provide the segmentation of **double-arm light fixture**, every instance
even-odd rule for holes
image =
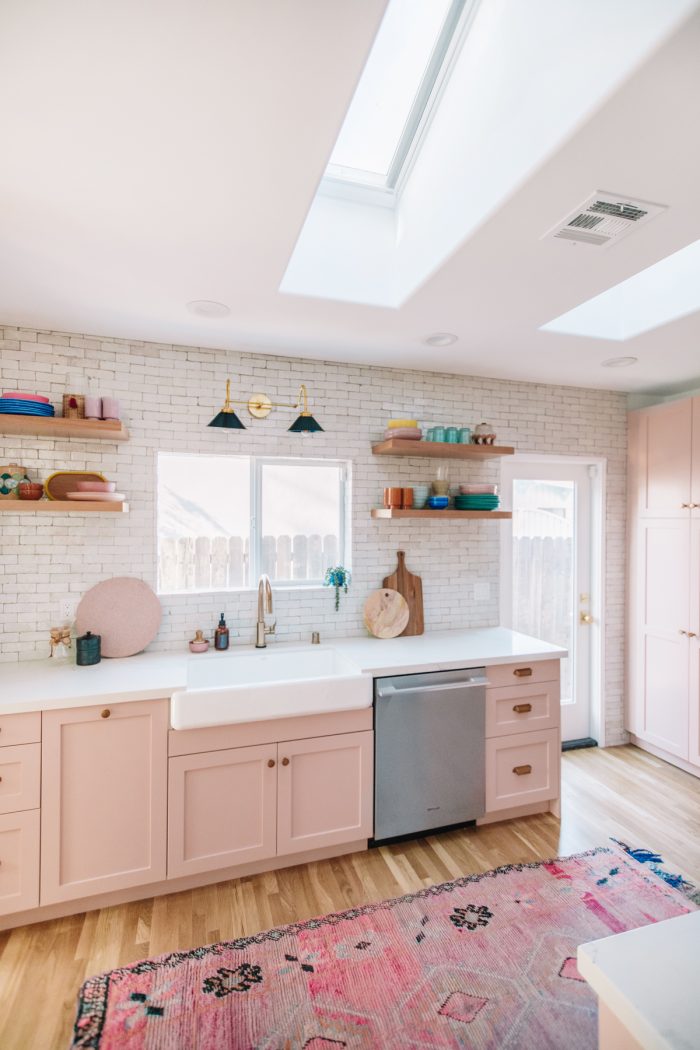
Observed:
[[[211,421],[208,426],[232,429],[246,429],[232,407],[233,404],[247,405],[249,413],[253,418],[266,418],[275,406],[302,411],[288,429],[291,433],[312,433],[324,430],[308,410],[308,394],[305,384],[301,384],[295,404],[274,402],[265,394],[254,393],[248,400],[235,400],[230,397],[230,390],[231,382],[229,378],[226,383],[226,397],[223,407]]]

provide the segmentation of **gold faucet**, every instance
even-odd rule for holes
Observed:
[[[255,645],[258,649],[266,647],[266,636],[275,633],[276,621],[273,621],[271,626],[266,625],[265,620],[265,603],[268,615],[273,613],[273,605],[272,590],[270,580],[268,574],[262,574],[259,579],[256,633],[256,641]]]

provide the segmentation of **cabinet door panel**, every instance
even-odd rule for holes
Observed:
[[[0,813],[18,812],[23,810],[38,809],[40,805],[40,779],[41,745],[37,743],[0,748]]]
[[[42,853],[41,904],[48,904],[165,879],[166,833],[168,701],[158,700],[43,712],[42,783]]]
[[[367,731],[279,743],[277,854],[282,855],[370,838],[373,825],[373,732]]]
[[[40,813],[34,810],[0,816],[0,916],[37,907],[39,903],[39,885]]]
[[[486,804],[487,814],[523,805],[556,799],[560,795],[559,776],[560,744],[558,728],[491,738],[486,740]]]
[[[636,619],[638,642],[635,651],[639,665],[633,678],[635,694],[631,699],[635,712],[631,725],[638,736],[679,757],[688,758],[688,636],[680,632],[689,630],[690,616],[688,586],[690,541],[690,525],[688,521],[664,519],[640,522],[637,558],[637,575],[641,584],[636,608],[631,613]]]
[[[700,518],[700,397],[693,397],[692,402],[692,435],[691,458],[691,500],[695,505],[692,516]]]
[[[691,443],[692,409],[691,398],[656,406],[640,412],[640,425],[637,437],[641,444],[639,461],[640,477],[640,500],[639,511],[642,516],[688,517],[687,505],[691,502]]]
[[[688,722],[689,728],[688,761],[700,766],[700,520],[693,520],[691,524],[690,543],[690,629],[694,635],[689,641],[689,715]]]
[[[171,758],[169,763],[168,878],[233,866],[274,856],[276,846],[277,744],[267,744]]]

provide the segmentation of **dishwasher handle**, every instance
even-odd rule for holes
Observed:
[[[488,681],[486,677],[480,676],[461,681],[448,683],[437,683],[429,685],[420,685],[398,688],[392,684],[380,685],[377,689],[377,696],[382,698],[398,694],[404,695],[414,693],[427,693],[451,691],[461,689],[483,687],[487,685]]]

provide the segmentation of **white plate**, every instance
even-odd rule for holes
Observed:
[[[97,502],[103,501],[108,502],[123,502],[126,498],[124,494],[116,492],[70,492],[66,494],[66,498],[70,500]]]

